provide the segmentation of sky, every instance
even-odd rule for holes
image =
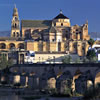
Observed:
[[[60,13],[60,9],[62,9],[63,14],[69,18],[70,18],[71,24],[71,25],[75,25],[76,24],[80,25],[84,24],[88,19],[89,27],[89,32],[100,32],[100,0],[0,0],[0,31],[6,31],[11,30],[11,24],[12,16],[14,5],[15,4],[18,9],[19,15],[20,20],[24,19],[25,20],[51,20],[55,17]]]

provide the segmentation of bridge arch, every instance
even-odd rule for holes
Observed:
[[[100,84],[100,72],[98,72],[95,77],[95,85]]]
[[[66,88],[71,88],[72,86],[72,79],[73,77],[70,71],[68,70],[67,70],[63,72],[61,76],[59,76],[56,80],[56,86],[57,90],[59,93],[63,93],[64,92]]]
[[[75,89],[77,93],[79,93],[83,94],[86,90],[87,89],[91,87],[93,87],[94,83],[94,79],[92,74],[90,70],[88,70],[86,71],[81,74],[80,75],[76,80],[75,78]]]
[[[0,43],[0,49],[6,49],[6,44],[4,43]]]
[[[78,70],[75,70],[75,72],[73,76],[72,89],[74,91],[75,91],[75,87],[76,83],[75,85],[75,80],[77,80],[82,73],[80,69],[76,69]]]

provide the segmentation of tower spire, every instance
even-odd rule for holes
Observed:
[[[62,10],[60,8],[60,14],[62,14]]]
[[[88,20],[86,20],[86,24],[88,24]]]
[[[16,7],[16,4],[14,4],[13,12],[13,16],[11,26],[11,37],[20,37],[21,36],[20,33],[20,23],[18,13],[18,11]]]
[[[14,16],[18,16],[18,11],[16,7],[16,4],[14,4],[13,15]]]
[[[14,8],[16,8],[16,4],[14,4]]]

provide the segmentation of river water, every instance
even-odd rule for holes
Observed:
[[[0,96],[0,100],[24,100],[24,99],[20,98],[20,96],[17,96],[17,95],[6,95],[6,96]],[[49,100],[79,100],[77,98],[49,98]],[[35,100],[46,100],[46,98],[36,99]],[[25,99],[26,100],[26,99]],[[29,99],[28,99],[29,100]]]

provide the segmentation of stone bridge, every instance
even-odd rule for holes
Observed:
[[[32,74],[33,73],[39,77],[42,77],[43,75],[47,76],[48,75],[52,77],[50,78],[55,77],[56,77],[56,81],[57,79],[58,78],[65,75],[65,77],[67,77],[68,79],[69,74],[72,78],[72,87],[74,91],[78,86],[79,88],[79,85],[84,83],[85,84],[89,87],[91,85],[95,86],[98,83],[100,83],[100,64],[98,63],[87,63],[81,64],[81,63],[79,64],[25,64],[15,65],[12,67],[10,69],[11,72],[16,72],[22,74],[24,71],[24,73],[28,73],[28,75]],[[55,72],[55,76],[53,75]],[[82,87],[81,85],[80,88]]]
[[[24,70],[26,72],[31,73],[29,72],[34,72],[40,76],[45,70],[49,70],[49,69],[53,68],[56,74],[59,73],[60,70],[62,73],[66,71],[70,71],[72,76],[74,76],[77,72],[77,71],[81,70],[79,71],[83,73],[89,71],[90,71],[91,74],[94,79],[97,75],[98,77],[97,73],[98,75],[100,71],[100,63],[86,63],[84,64],[21,64],[15,65],[9,69],[12,71],[12,72],[17,69],[19,71],[17,72],[22,72]]]

